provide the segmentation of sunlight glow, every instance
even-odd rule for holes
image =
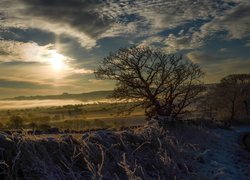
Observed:
[[[55,51],[53,51],[50,56],[49,60],[52,67],[55,71],[59,71],[63,69],[65,67],[65,63],[66,57],[60,54]]]

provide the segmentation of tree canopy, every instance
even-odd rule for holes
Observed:
[[[186,112],[186,108],[196,100],[197,96],[205,89],[200,80],[203,75],[202,71],[198,65],[186,59],[184,59],[182,55],[176,54],[167,54],[163,51],[149,48],[150,47],[133,47],[129,48],[121,49],[115,53],[111,53],[108,57],[104,58],[98,69],[95,72],[96,77],[100,79],[116,80],[116,86],[112,97],[123,100],[134,100],[136,105],[144,107],[147,115],[150,116],[156,115],[161,116],[170,116],[175,118],[180,114]]]

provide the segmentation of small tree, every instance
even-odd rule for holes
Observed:
[[[4,124],[0,122],[0,130],[4,129]]]
[[[234,74],[225,77],[221,79],[221,82],[214,87],[208,95],[209,97],[213,99],[213,105],[214,109],[217,109],[217,116],[221,115],[222,117],[228,119],[230,123],[231,122],[232,122],[244,114],[248,114],[247,100],[250,98],[250,74]]]
[[[9,122],[8,121],[7,125],[9,128],[19,129],[23,127],[23,118],[21,116],[13,115],[12,117],[11,115]]]
[[[30,124],[29,122],[29,127],[33,130],[31,131],[35,131],[38,127],[38,126],[35,122],[31,122]]]
[[[111,54],[103,60],[100,66],[95,72],[96,77],[100,79],[108,79],[116,81],[116,87],[114,90],[113,97],[122,100],[133,100],[137,103],[132,108],[139,106],[143,106],[147,115],[151,117],[155,115],[159,117],[160,116],[175,118],[179,115],[186,112],[186,108],[193,103],[199,94],[204,90],[204,86],[201,84],[200,79],[202,77],[203,73],[198,65],[193,63],[190,61],[183,59],[181,55],[173,54],[166,54],[165,52],[158,50],[154,50],[148,47],[131,47],[133,48],[120,49],[116,54]]]

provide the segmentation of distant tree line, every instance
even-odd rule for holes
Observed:
[[[225,77],[221,79],[220,83],[217,84],[213,87],[209,89],[205,95],[203,100],[201,104],[202,110],[204,113],[204,115],[210,117],[211,119],[222,120],[227,122],[231,124],[232,123],[237,122],[237,120],[244,120],[249,121],[250,117],[249,110],[250,112],[250,74],[233,74]]]

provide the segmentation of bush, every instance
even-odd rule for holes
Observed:
[[[23,127],[24,123],[23,122],[23,118],[21,116],[13,115],[15,116],[11,116],[9,122],[8,120],[7,127],[10,128],[19,129]]]
[[[34,122],[32,122],[28,124],[28,127],[32,129],[33,131],[37,129],[38,127],[38,125]]]
[[[38,128],[39,130],[43,131],[47,131],[52,127],[50,125],[46,124],[40,124]]]
[[[3,123],[0,122],[0,129],[3,129],[4,127]]]
[[[61,120],[61,116],[60,115],[56,115],[51,119],[56,120]]]
[[[90,128],[90,121],[88,121],[81,119],[76,119],[72,120],[65,120],[61,126],[62,128],[66,129],[70,129],[79,130],[86,129]],[[60,127],[58,124],[55,126]]]
[[[36,116],[32,118],[31,117],[30,121],[44,123],[50,122],[51,118],[50,116]]]

